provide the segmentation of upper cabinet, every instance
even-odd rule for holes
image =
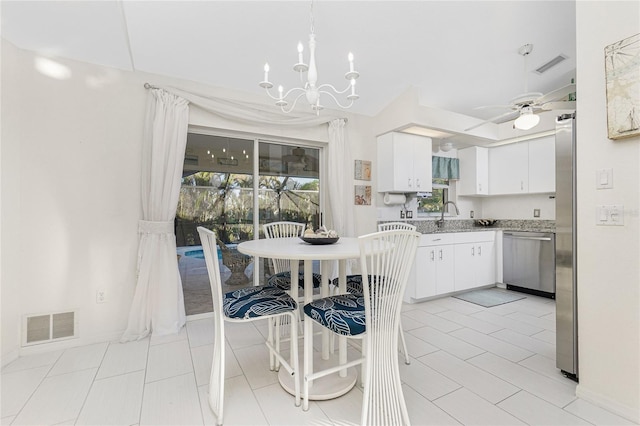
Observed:
[[[458,155],[460,172],[460,176],[458,188],[458,195],[489,195],[489,190],[488,149],[483,147],[472,147],[458,150]]]
[[[399,192],[406,193],[428,191],[432,191],[432,171],[431,154],[432,140],[426,137],[395,132],[382,135],[377,138],[377,191],[382,192]]]
[[[529,164],[529,193],[554,193],[556,190],[556,183],[555,179],[556,173],[555,169],[556,165],[555,160],[555,136],[551,136],[528,141]]]
[[[490,188],[489,193],[492,195],[517,194],[528,193],[528,142],[522,142],[497,147],[489,149],[489,180]]]
[[[546,193],[555,193],[555,136],[548,136],[527,141],[490,148],[478,147],[472,147],[459,150],[458,155],[460,162],[460,180],[458,186],[458,195],[504,195]]]

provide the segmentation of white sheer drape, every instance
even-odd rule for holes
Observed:
[[[179,195],[188,127],[189,106],[186,100],[164,90],[155,88],[148,91],[148,99],[142,157],[142,219],[139,224],[138,278],[127,328],[121,341],[141,339],[153,332],[154,336],[179,332],[186,320],[182,286],[176,259],[176,243],[173,224]]]
[[[345,129],[346,119],[334,119],[329,123],[328,130],[329,142],[327,155],[329,167],[329,172],[327,177],[328,189],[328,208],[330,216],[327,225],[329,229],[335,229],[340,236],[350,237],[355,235],[353,208],[353,187],[352,183],[353,173],[353,163],[348,145],[345,139]],[[349,261],[347,265],[347,275],[351,271],[353,262]],[[337,277],[337,270],[334,270],[332,275]]]

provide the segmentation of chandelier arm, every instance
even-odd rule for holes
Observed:
[[[302,93],[295,98],[290,108],[288,109],[285,108],[285,106],[280,106],[281,110],[285,113],[289,113],[294,109],[297,102],[304,94],[305,96],[305,92],[303,90],[303,93]],[[288,95],[293,89],[292,89],[286,94]]]
[[[265,88],[265,90],[267,94],[271,99],[276,100],[276,101],[280,99],[279,96],[273,96],[271,93],[269,88]]]
[[[296,87],[289,89],[282,97],[282,99],[286,99],[289,95],[297,91],[301,91],[302,92],[301,94],[297,96],[296,100],[293,102],[297,101],[298,98],[306,93],[306,90],[302,88],[298,87]]]
[[[318,87],[318,90],[322,90],[324,88],[330,88],[337,94],[341,94],[345,93],[352,88],[351,84],[348,84],[346,88],[344,90],[340,91],[333,86],[333,85],[326,83],[327,84],[323,84]],[[328,93],[325,91],[323,91],[323,93]]]
[[[323,90],[318,93],[325,94],[331,97],[334,101],[340,108],[347,109],[351,107],[353,105],[354,101],[352,98],[349,103],[346,105],[341,104],[337,98],[330,92]]]

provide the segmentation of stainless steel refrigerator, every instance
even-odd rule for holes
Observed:
[[[578,295],[576,261],[576,154],[576,113],[559,116],[556,120],[556,279],[556,366],[569,378],[578,381],[578,322],[577,299]]]

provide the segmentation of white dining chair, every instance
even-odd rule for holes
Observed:
[[[223,294],[218,261],[218,250],[215,233],[203,227],[198,227],[212,292],[214,321],[214,349],[209,387],[209,405],[216,416],[218,425],[223,425],[224,407],[225,330],[224,322],[243,322],[261,320],[269,321],[269,331],[266,345],[269,349],[270,369],[275,371],[281,364],[289,374],[298,377],[298,345],[292,342],[297,342],[298,304],[287,293],[273,286],[252,286],[234,290]],[[289,320],[291,336],[289,362],[281,355],[279,335],[274,339],[272,322],[285,316]],[[295,378],[295,405],[300,406],[300,389],[299,380]]]
[[[362,275],[346,275],[346,285],[348,293],[363,294],[362,279]],[[386,223],[378,224],[378,231],[395,230],[407,230],[414,231],[416,230],[416,226],[403,222],[390,222]],[[399,325],[399,333],[401,349],[405,359],[405,364],[410,365],[411,359],[407,347],[401,320],[400,318]],[[333,287],[337,290],[339,283],[338,278],[335,278],[332,282]]]
[[[363,285],[363,294],[344,293],[314,300],[303,307],[304,315],[316,323],[339,335],[355,338],[366,338],[363,357],[349,362],[343,366],[347,368],[364,363],[362,382],[364,386],[361,424],[366,425],[387,425],[410,424],[401,386],[397,353],[401,305],[410,270],[415,256],[420,234],[409,230],[392,230],[379,232],[359,237],[360,255]],[[308,409],[308,404],[310,381],[332,374],[339,374],[340,369],[334,367],[327,370],[305,373],[303,384],[303,409]],[[305,363],[311,354],[305,353]]]
[[[283,221],[264,224],[263,229],[264,234],[267,239],[276,238],[282,238],[299,237],[303,235],[306,226],[302,223]],[[277,259],[271,258],[270,262],[274,273],[267,279],[267,285],[274,286],[286,291],[291,290],[291,283],[290,260],[286,259]],[[304,272],[300,271],[298,277],[299,294],[304,294]],[[321,275],[313,272],[313,286],[315,290],[321,286]]]

